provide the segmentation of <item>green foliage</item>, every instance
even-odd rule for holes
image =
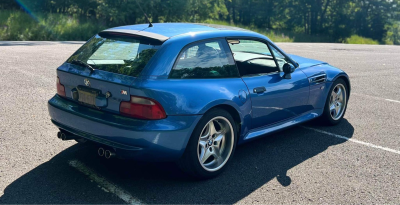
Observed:
[[[0,39],[3,40],[71,40],[87,40],[96,33],[106,28],[106,26],[96,24],[95,22],[85,21],[80,21],[76,18],[60,14],[47,14],[39,17],[36,20],[26,13],[21,11],[9,11],[5,12],[0,12]]]
[[[42,27],[37,25],[37,24],[29,15],[23,12],[8,12],[8,17],[0,21],[6,26],[0,27],[0,36],[2,40],[26,40],[35,39],[40,40],[48,38],[48,33],[47,36]],[[2,13],[2,17],[6,16],[6,13],[0,12]]]
[[[378,45],[379,43],[379,42],[370,38],[367,38],[356,35],[352,35],[351,37],[345,39],[343,43],[354,44],[367,44]]]
[[[397,23],[393,23],[393,25],[388,26],[387,30],[388,30],[384,40],[385,40],[385,43],[388,44],[400,45],[400,22],[395,22]]]
[[[253,25],[254,26],[247,26],[239,24],[235,24],[237,25],[224,21],[208,20],[207,20],[202,23],[214,24],[230,26],[233,26],[256,32],[264,35],[271,39],[272,41],[279,42],[292,42],[294,41],[294,37],[293,36],[291,37],[287,34],[284,32],[273,31],[268,29],[264,29],[264,30]]]
[[[138,1],[153,22],[204,22],[228,25],[234,25],[265,34],[274,41],[291,42],[368,42],[357,37],[369,38],[376,42],[390,44],[399,44],[400,0],[248,0],[34,0],[1,0],[0,5],[0,40],[86,40],[97,32],[105,28],[130,24],[147,23],[136,2]]]

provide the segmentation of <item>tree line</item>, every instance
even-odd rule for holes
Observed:
[[[276,31],[295,35],[300,34],[309,36],[309,40],[323,37],[323,41],[338,42],[353,35],[370,38],[382,43],[400,44],[400,0],[265,0],[34,0],[1,0],[0,5],[0,11],[23,11],[29,14],[33,18],[39,18],[49,14],[60,14],[75,18],[82,22],[91,22],[102,27],[108,27],[146,22],[145,18],[138,5],[139,4],[148,15],[152,22],[204,22],[228,24],[256,28],[265,31]]]

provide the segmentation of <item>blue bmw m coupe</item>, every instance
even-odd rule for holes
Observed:
[[[350,83],[348,75],[343,71],[324,62],[287,54],[266,37],[254,32],[233,27],[204,24],[180,23],[160,23],[150,27],[146,24],[125,26],[104,30],[93,37],[80,48],[63,64],[57,70],[57,94],[47,102],[51,120],[59,129],[58,137],[63,140],[92,141],[98,146],[98,155],[107,158],[116,157],[150,161],[175,161],[187,173],[198,178],[211,178],[221,173],[232,158],[236,146],[275,131],[317,118],[329,125],[339,124],[345,113],[350,93]]]

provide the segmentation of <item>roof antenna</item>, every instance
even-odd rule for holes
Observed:
[[[153,25],[147,15],[144,11],[140,5],[137,0],[136,1],[136,2],[139,7],[144,14],[149,24],[149,27],[153,27]]]

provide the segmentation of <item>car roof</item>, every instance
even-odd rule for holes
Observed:
[[[231,30],[232,31],[245,31],[252,32],[247,30],[235,27],[229,26],[211,24],[193,23],[154,23],[153,27],[149,27],[149,24],[143,24],[122,26],[108,29],[101,32],[113,32],[126,33],[143,36],[157,40],[161,41],[165,41],[174,36],[188,33],[205,32],[205,31],[210,32],[217,32],[222,30],[227,31]]]

